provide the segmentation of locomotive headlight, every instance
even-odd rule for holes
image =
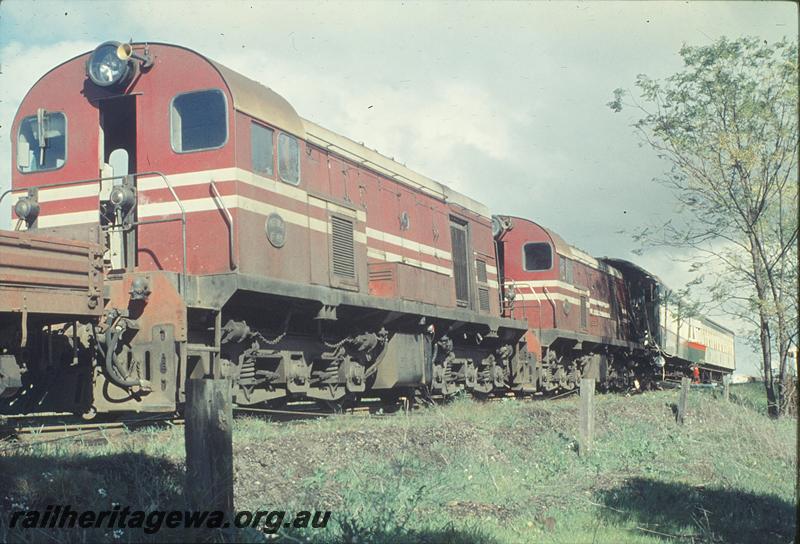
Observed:
[[[29,197],[21,197],[14,206],[14,210],[17,216],[28,223],[32,223],[38,215],[39,211],[39,205],[35,200]]]
[[[91,81],[97,85],[103,87],[109,87],[122,83],[131,75],[132,71],[130,60],[130,56],[125,55],[124,50],[119,42],[109,41],[98,46],[91,55],[87,63],[87,74]]]
[[[494,238],[498,238],[503,231],[502,223],[499,217],[493,215],[491,219],[492,229],[492,234]]]
[[[125,211],[129,210],[135,204],[135,193],[131,188],[124,186],[116,186],[110,191],[109,199],[115,208]]]

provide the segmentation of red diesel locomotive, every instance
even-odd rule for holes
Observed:
[[[300,117],[288,102],[268,88],[186,48],[165,44],[106,44],[51,69],[25,95],[12,125],[13,189],[15,231],[0,232],[0,413],[54,412],[175,411],[183,401],[186,379],[208,376],[229,376],[238,406],[305,398],[337,403],[362,397],[395,397],[402,394],[447,395],[463,389],[481,395],[573,389],[581,376],[594,376],[601,385],[625,386],[657,375],[666,361],[681,373],[689,359],[661,348],[659,281],[629,263],[594,260],[529,220],[492,216],[483,205],[368,148]]]

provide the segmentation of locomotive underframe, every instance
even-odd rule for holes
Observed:
[[[636,343],[556,329],[541,331],[542,355],[528,353],[522,337],[525,332],[516,321],[409,301],[386,299],[344,291],[234,273],[209,276],[188,276],[186,295],[179,295],[180,274],[160,272],[111,275],[105,283],[106,312],[99,322],[75,319],[60,324],[29,319],[29,339],[19,395],[4,399],[3,413],[68,412],[90,415],[113,412],[174,412],[184,400],[186,379],[216,374],[231,377],[235,402],[240,405],[279,404],[296,399],[344,404],[364,397],[394,399],[400,395],[444,397],[466,390],[475,395],[540,392],[553,394],[576,389],[582,377],[594,378],[601,390],[647,389],[656,380],[687,376],[687,362],[667,357],[664,369],[655,366],[658,353]],[[109,324],[109,313],[119,314],[114,327],[125,326],[119,344],[114,347],[116,373],[127,377],[135,385],[121,385],[112,378],[102,356],[108,347],[98,335]],[[149,300],[141,304],[129,299],[134,279],[143,278],[149,286]],[[701,381],[719,381],[725,371],[701,364]],[[18,361],[3,357],[4,374],[14,377],[7,367]],[[20,336],[19,326],[4,329]]]
[[[517,322],[458,309],[450,310],[415,302],[386,299],[328,288],[237,274],[189,276],[185,296],[179,295],[180,274],[164,272],[110,275],[105,284],[105,311],[102,318],[83,324],[67,324],[51,331],[33,321],[31,358],[41,362],[23,376],[22,394],[4,400],[3,413],[72,412],[88,417],[108,412],[174,412],[185,401],[185,379],[214,375],[231,377],[235,402],[240,405],[275,404],[297,399],[341,403],[365,397],[448,396],[464,389],[478,395],[531,390],[532,362],[520,340],[525,332]],[[136,281],[147,286],[147,300],[133,300]],[[117,333],[117,342],[107,340]]]
[[[683,377],[692,377],[691,362],[675,357],[664,357],[659,367],[660,351],[639,344],[606,337],[601,337],[561,330],[553,329],[542,332],[542,359],[536,366],[536,385],[538,390],[544,392],[562,392],[574,390],[578,387],[581,378],[594,378],[602,391],[642,390],[655,387],[658,381],[678,381]],[[701,383],[721,383],[724,376],[730,374],[730,370],[704,363],[698,365]]]
[[[403,392],[433,395],[449,395],[464,389],[483,395],[521,389],[530,384],[530,363],[518,344],[524,332],[517,322],[458,309],[448,309],[416,302],[381,298],[316,286],[240,274],[191,277],[188,296],[204,307],[213,309],[204,318],[206,331],[215,308],[222,307],[219,319],[220,357],[234,381],[234,395],[240,405],[299,398],[338,402],[363,396],[392,398]]]
[[[657,354],[640,344],[607,337],[603,337],[557,329],[550,329],[541,333],[542,345],[542,358],[536,368],[538,389],[545,392],[570,391],[576,389],[579,385],[581,378],[594,378],[600,389],[605,391],[648,388],[658,377],[655,364]]]

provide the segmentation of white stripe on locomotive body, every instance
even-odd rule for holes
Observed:
[[[239,167],[225,168],[166,175],[172,188],[209,184],[211,180],[219,182],[237,181],[287,197],[314,207],[353,217],[359,222],[366,223],[367,214],[362,210],[354,210],[316,197],[297,187],[252,173]],[[281,214],[287,222],[317,231],[329,234],[330,228],[328,222],[291,210],[239,195],[224,195],[222,199],[228,209],[240,208],[264,215],[275,212]],[[137,180],[137,190],[140,196],[139,218],[148,218],[180,214],[180,208],[174,200],[159,202],[147,202],[146,192],[168,189],[161,176],[144,176]],[[453,260],[450,252],[372,228],[367,226],[367,233],[355,230],[355,240],[365,245],[368,237],[393,245],[432,256],[449,264]],[[100,188],[98,182],[60,188],[44,188],[39,190],[38,198],[40,202],[61,201],[96,196]],[[41,215],[37,223],[40,228],[47,228],[98,222],[99,210],[92,209],[80,211]],[[180,201],[187,213],[216,210],[219,206],[212,197]],[[404,263],[452,276],[452,268],[426,263],[415,259],[397,255]],[[27,188],[14,192],[15,197],[27,195]],[[490,268],[495,277],[498,269],[487,266],[487,272]],[[389,256],[396,255],[388,251]]]
[[[529,294],[522,294],[518,293],[515,300],[530,301],[535,301],[539,303],[545,303],[549,300],[567,302],[580,306],[581,302],[580,299],[560,292],[554,292],[548,290],[547,294],[542,291]],[[611,318],[610,313],[604,311],[598,308],[592,308],[592,306],[600,306],[600,301],[590,298],[589,301],[590,310],[604,317]]]
[[[355,217],[358,221],[366,222],[366,213],[362,210],[353,210],[311,195],[304,190],[294,186],[255,174],[244,169],[232,167],[227,168],[166,175],[172,188],[207,184],[211,181],[237,181],[284,196],[315,207]],[[452,261],[452,256],[450,252],[421,243],[377,230],[370,227],[368,233],[370,237],[409,249],[430,255],[443,260]],[[96,195],[99,189],[97,183],[81,186],[80,194],[75,194],[56,188],[39,190],[39,202],[71,199]],[[160,176],[144,176],[137,181],[137,189],[139,193],[167,189],[166,185]],[[162,204],[171,204],[175,207],[162,213],[166,215],[181,213],[175,201],[167,201]],[[64,220],[56,220],[47,226],[58,226],[77,223]],[[25,189],[14,193],[19,197],[28,193]],[[94,217],[80,222],[94,222]],[[53,214],[45,217],[54,217],[67,214]],[[492,266],[492,270],[495,275],[498,270]],[[59,192],[51,197],[53,191]],[[151,212],[150,216],[159,215]],[[151,205],[146,203],[139,206]]]
[[[579,287],[559,280],[525,280],[519,281],[512,282],[517,286],[524,286],[532,289],[537,288],[559,288],[583,295],[588,295],[590,291],[588,289]]]
[[[97,223],[99,220],[99,210],[93,209],[94,210],[69,212],[59,214],[45,215],[40,215],[37,220],[37,228],[49,228],[90,223]],[[25,230],[25,223],[23,222],[21,230]]]
[[[224,195],[222,201],[228,209],[241,209],[267,216],[273,212],[281,214],[286,222],[319,232],[330,234],[330,223],[325,221],[296,212],[238,195]],[[425,262],[386,251],[368,248],[368,257],[388,262],[399,262],[452,277],[452,269],[446,267]],[[61,214],[40,218],[40,226],[45,227],[85,223],[89,223],[97,220],[97,211],[92,210],[85,212],[77,212],[66,214]],[[144,204],[139,205],[139,217],[143,219],[180,214],[180,209],[175,201]],[[211,196],[197,199],[183,200],[182,204],[186,213],[217,210],[219,205]],[[362,244],[367,244],[367,236],[365,232],[355,230],[354,235],[355,241]],[[63,218],[67,220],[63,223],[56,222],[41,224],[44,218]]]
[[[685,318],[679,324],[676,316],[671,308],[662,304],[660,310],[660,317],[665,351],[680,356],[685,356],[686,342],[691,341],[700,343],[706,346],[705,362],[724,368],[735,369],[735,352],[734,336],[700,319]],[[534,301],[540,304],[558,301],[580,305],[580,296],[589,296],[589,290],[557,280],[531,280],[525,281],[506,282],[506,287],[514,285],[517,290],[516,300]],[[610,303],[590,297],[589,314],[611,320]],[[680,340],[680,353],[674,353],[679,338]],[[626,316],[627,312],[625,308],[619,308],[620,315]]]
[[[554,288],[563,290],[569,292],[574,295],[589,297],[590,305],[609,310],[611,306],[607,302],[594,298],[590,298],[590,291],[558,280],[532,280],[528,281],[515,281],[513,284],[517,290],[520,286],[530,288],[532,293],[528,294],[524,293],[518,293],[517,298],[521,300],[540,300],[548,295],[553,299],[555,295],[566,298],[557,298],[560,300],[567,300],[573,303],[580,304],[580,300],[567,294],[548,291],[546,295],[543,289]],[[506,287],[510,286],[513,282],[506,282]],[[600,312],[604,310],[596,310]]]
[[[446,276],[453,277],[452,269],[406,257],[386,251],[373,248],[367,248],[367,256],[371,258],[388,262],[398,262],[438,273]]]
[[[366,212],[345,207],[308,194],[303,189],[254,174],[240,168],[219,168],[221,169],[167,175],[172,188],[209,184],[212,180],[218,182],[237,181],[291,198],[317,208],[324,209],[352,217],[358,222],[365,223],[367,218]],[[329,222],[292,210],[240,195],[222,195],[222,201],[229,210],[238,208],[263,215],[278,213],[289,223],[323,233],[330,234]],[[162,176],[145,176],[136,181],[139,195],[139,218],[144,219],[181,214],[180,206],[173,200],[158,202],[147,202],[147,192],[167,189]],[[364,233],[357,223],[354,235],[356,243],[367,244],[367,237],[409,250],[426,254],[441,260],[445,265],[453,261],[450,252],[368,227]],[[39,216],[38,228],[48,228],[93,223],[99,221],[99,210],[94,209]],[[101,185],[95,182],[75,187],[40,189],[38,197],[40,202],[62,201],[97,196]],[[435,264],[377,249],[369,249],[369,257],[389,262],[399,262],[448,276],[454,275],[452,268]],[[210,211],[220,208],[212,196],[180,201],[186,213]],[[18,196],[27,195],[27,189],[13,192]],[[498,288],[497,282],[489,280],[489,286]],[[497,268],[492,266],[493,275],[497,275]]]
[[[589,296],[590,292],[589,289],[558,280],[526,280],[524,281],[515,281],[513,285],[528,287],[532,289],[541,288],[554,288],[563,289],[579,295]],[[612,306],[607,302],[594,298],[593,298],[591,303],[604,308],[609,308]]]
[[[600,310],[597,310],[593,308],[590,308],[589,311],[590,314],[595,316],[602,317],[606,319],[611,319],[611,314]]]
[[[96,196],[101,188],[99,182],[90,182],[92,183],[81,184],[62,187],[44,188],[38,190],[37,199],[39,203],[59,201]],[[12,196],[19,197],[27,195],[27,189],[19,189],[13,191]]]
[[[450,252],[439,249],[417,242],[410,240],[388,233],[383,232],[368,226],[366,230],[368,237],[408,249],[429,255],[441,259],[448,261],[452,261],[452,256]]]

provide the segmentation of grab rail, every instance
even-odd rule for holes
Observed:
[[[232,270],[236,270],[238,267],[238,262],[235,255],[234,236],[234,228],[232,215],[228,209],[218,191],[215,183],[213,179],[210,180],[210,185],[215,201],[221,208],[224,213],[225,220],[228,226],[229,234],[229,249],[230,265]]]

